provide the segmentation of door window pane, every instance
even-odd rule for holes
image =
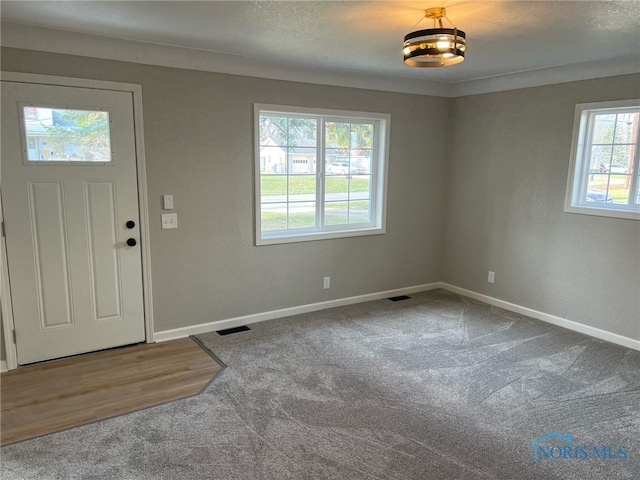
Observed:
[[[103,163],[112,161],[110,140],[109,113],[104,111],[78,110],[71,109],[28,106],[23,106],[24,131],[26,136],[27,156],[27,161],[50,162],[62,161],[67,162],[98,162]]]

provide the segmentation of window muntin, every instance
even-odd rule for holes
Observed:
[[[113,161],[112,155],[109,112],[100,110],[84,110],[62,107],[29,105],[21,105],[21,112],[23,139],[25,147],[25,164],[65,165],[81,163],[94,164],[107,164]]]
[[[640,176],[638,142],[640,130],[640,100],[631,100],[627,101],[577,105],[576,112],[571,163],[564,211],[579,213],[634,219],[640,219]]]
[[[256,105],[256,190],[257,244],[281,243],[356,235],[384,233],[384,195],[389,115],[263,105]]]

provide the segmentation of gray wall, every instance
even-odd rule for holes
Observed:
[[[563,208],[575,103],[639,97],[640,76],[624,76],[452,99],[407,95],[250,78],[3,48],[2,70],[138,83],[143,86],[144,117],[156,331],[170,329],[271,310],[443,280],[454,285],[640,340],[640,222],[564,213]],[[252,112],[254,102],[385,112],[392,114],[388,201],[387,235],[258,247],[253,246],[253,189]],[[181,228],[162,232],[159,225],[162,194],[173,194]],[[496,285],[487,284],[487,270],[496,270]],[[332,276],[331,290],[322,290],[323,276]]]
[[[277,81],[4,48],[2,52],[2,70],[97,79],[142,84],[143,90],[144,127],[151,229],[151,244],[155,329],[160,331],[255,313],[438,281],[440,277],[441,229],[443,208],[446,125],[449,103],[448,99]],[[383,235],[258,247],[254,247],[253,140],[253,102],[391,113],[391,130],[388,191],[387,234]],[[178,230],[160,230],[161,198],[162,194],[173,194],[179,226]],[[331,275],[331,290],[322,290],[322,277]]]
[[[447,182],[442,280],[457,286],[635,339],[640,339],[640,222],[636,221],[567,213],[563,212],[570,152],[575,104],[640,97],[640,75],[622,76],[497,93],[457,98],[452,101],[450,158]],[[496,271],[496,285],[487,284],[487,270]]]

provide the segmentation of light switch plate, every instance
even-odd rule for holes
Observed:
[[[170,210],[174,208],[173,201],[173,196],[171,195],[163,195],[163,208],[166,210]]]
[[[176,212],[171,214],[163,214],[161,215],[162,219],[161,228],[164,229],[173,229],[178,228],[178,223],[177,216]]]

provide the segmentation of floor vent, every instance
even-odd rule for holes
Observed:
[[[240,332],[245,331],[249,331],[250,329],[249,327],[245,326],[241,326],[239,327],[231,328],[217,331],[215,332],[219,335],[226,335]]]
[[[409,299],[412,297],[406,295],[403,295],[399,296],[390,297],[387,299],[395,302]]]

